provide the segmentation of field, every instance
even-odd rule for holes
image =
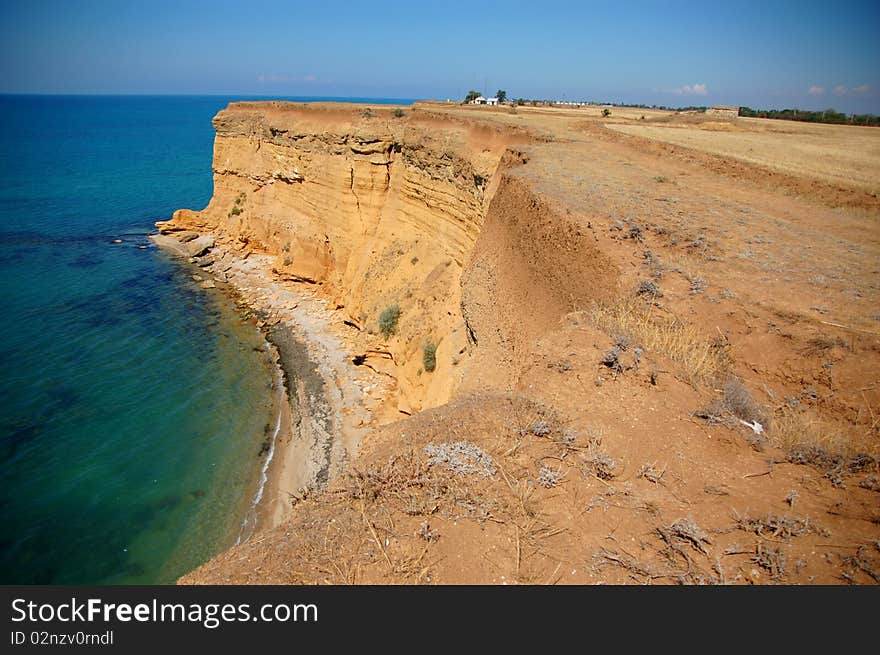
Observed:
[[[653,139],[774,169],[786,173],[864,189],[875,194],[880,193],[880,130],[868,127],[835,126],[753,118],[740,118],[733,122],[710,122],[690,125],[614,124],[609,127],[623,133]]]

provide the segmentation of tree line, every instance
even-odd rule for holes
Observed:
[[[814,111],[795,109],[769,110],[757,110],[742,105],[739,109],[739,116],[821,123],[875,126],[880,126],[880,116],[872,114],[847,114],[831,109],[820,111]]]
[[[739,106],[738,115],[742,117],[753,117],[819,123],[871,126],[880,126],[880,116],[872,114],[847,114],[831,109],[816,111],[796,109],[754,109],[747,106]],[[630,103],[601,103],[592,101],[578,104],[609,105],[617,107],[655,109],[680,112],[705,112],[708,108],[704,106],[671,107],[663,105],[653,105]],[[551,100],[539,100],[519,98],[510,100],[504,90],[498,90],[496,96],[501,104],[509,101],[516,105],[555,106],[555,102]],[[469,103],[481,95],[477,90],[470,90],[465,98],[464,102]]]

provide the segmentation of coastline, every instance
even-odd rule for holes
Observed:
[[[282,523],[298,498],[323,487],[344,471],[346,463],[357,453],[362,438],[377,419],[374,415],[388,394],[387,380],[364,367],[353,364],[353,350],[338,327],[334,327],[334,313],[316,293],[303,284],[280,280],[272,271],[272,258],[258,253],[233,251],[213,243],[212,235],[201,235],[213,244],[196,258],[174,234],[154,234],[149,237],[160,248],[188,260],[195,279],[205,288],[214,288],[229,295],[262,333],[275,356],[277,376],[273,391],[279,393],[272,404],[279,409],[262,464],[259,482],[241,522],[238,544]]]

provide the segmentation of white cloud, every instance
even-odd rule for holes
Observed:
[[[682,87],[683,94],[688,95],[707,95],[708,92],[706,84],[695,84],[691,86],[686,85]]]
[[[808,92],[809,95],[821,95],[825,93],[825,88],[821,86],[814,85],[809,87]]]
[[[257,76],[257,80],[260,82],[288,82],[294,80],[291,76],[284,74],[271,73],[269,74],[262,73]]]
[[[832,89],[832,93],[837,96],[853,95],[862,96],[871,94],[873,88],[868,84],[866,83],[859,86],[850,88],[844,85],[837,85]],[[817,87],[811,87],[810,93],[812,93],[812,89]]]
[[[299,82],[314,83],[319,81],[316,75],[309,74],[302,76],[283,73],[260,73],[257,77],[257,81],[262,83],[295,82]]]
[[[706,84],[694,84],[692,85],[686,85],[672,89],[669,89],[667,92],[679,95],[698,95],[702,96],[708,94],[708,89]]]

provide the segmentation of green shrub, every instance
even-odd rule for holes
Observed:
[[[400,308],[398,304],[389,305],[380,315],[379,320],[379,328],[382,334],[386,338],[388,338],[396,332],[397,325],[401,312]]]
[[[404,117],[405,113],[403,109],[399,107],[394,109],[392,113],[395,118],[400,118]]]
[[[429,342],[424,345],[423,352],[423,362],[424,370],[428,372],[433,372],[436,367],[436,355],[437,345]]]
[[[236,216],[242,214],[243,210],[240,206],[242,202],[247,198],[245,192],[241,192],[235,199],[233,207],[228,214],[228,217]]]
[[[602,116],[604,117],[608,117],[612,114],[611,113],[610,109],[607,108],[603,108],[602,112]]]

